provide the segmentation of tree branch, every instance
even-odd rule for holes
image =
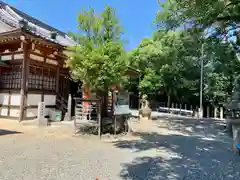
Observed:
[[[232,5],[236,5],[240,3],[240,1],[232,1],[225,6],[228,7]]]
[[[240,22],[240,14],[238,15],[227,16],[217,17],[218,22],[219,21],[231,21]]]

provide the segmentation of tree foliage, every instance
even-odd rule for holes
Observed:
[[[237,54],[239,50],[238,37],[239,23],[240,9],[240,0],[234,0],[224,1],[218,0],[167,0],[159,3],[162,7],[156,17],[155,23],[157,30],[152,37],[143,40],[136,49],[131,52],[130,61],[138,68],[142,70],[143,74],[142,80],[140,86],[143,93],[153,94],[155,96],[159,94],[165,94],[168,98],[168,105],[170,105],[170,98],[183,102],[199,103],[200,81],[200,61],[202,58],[204,64],[203,71],[203,99],[205,103],[219,104],[223,104],[232,93],[234,79],[237,77],[240,71],[239,67],[240,63]]]
[[[143,72],[143,77],[140,86],[142,93],[152,94],[155,97],[160,94],[165,94],[168,98],[168,106],[170,106],[171,97],[172,98],[179,102],[192,103],[198,104],[199,100],[200,84],[200,59],[203,58],[204,70],[203,90],[204,96],[204,102],[215,104],[223,104],[230,95],[233,87],[233,83],[236,72],[239,72],[239,62],[234,48],[231,43],[221,41],[220,39],[215,37],[203,38],[202,37],[185,30],[178,30],[174,31],[166,30],[161,30],[154,33],[153,37],[146,39],[144,39],[136,49],[131,52],[130,61]],[[203,51],[202,50],[202,44],[204,44]]]
[[[228,1],[220,0],[167,0],[163,2],[158,3],[164,8],[158,12],[155,23],[159,28],[172,29],[182,28],[187,29],[191,28],[195,32],[204,32],[209,35],[224,38],[229,38],[233,36],[239,40],[240,16],[240,0],[226,0]]]
[[[82,10],[78,17],[78,25],[79,33],[70,33],[70,35],[77,43],[77,45],[73,47],[69,47],[69,50],[72,52],[67,62],[68,67],[71,69],[73,79],[77,81],[81,81],[87,86],[96,91],[106,91],[110,85],[117,83],[120,81],[123,74],[126,69],[126,57],[122,41],[123,30],[116,16],[115,9],[109,6],[106,6],[102,13],[99,15],[91,8],[88,10]]]

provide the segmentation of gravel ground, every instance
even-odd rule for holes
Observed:
[[[72,137],[67,131],[50,129],[37,129],[30,126],[20,126],[13,122],[0,121],[0,180],[70,180],[74,179],[85,180],[95,180],[97,177],[100,180],[173,180],[217,180],[240,179],[240,156],[234,156],[232,149],[232,140],[218,130],[219,121],[207,120],[202,121],[191,119],[172,118],[160,117],[160,119],[152,122],[132,122],[133,130],[138,133],[133,136],[124,137],[106,142],[105,140],[100,141],[96,138],[90,137]],[[14,133],[15,130],[22,133]]]

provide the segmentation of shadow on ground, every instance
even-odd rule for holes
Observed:
[[[153,180],[159,180],[166,179],[171,180],[186,179],[184,180],[203,179],[205,180],[212,179],[220,180],[218,179],[240,179],[240,177],[238,173],[240,168],[240,157],[235,156],[232,150],[232,140],[217,128],[221,122],[213,120],[202,120],[182,118],[182,119],[170,118],[172,119],[161,119],[168,124],[165,128],[172,132],[164,134],[160,132],[148,133],[136,133],[140,140],[124,141],[117,141],[114,145],[119,148],[131,149],[135,152],[136,156],[135,160],[130,163],[123,164],[123,169],[120,176],[124,179],[133,180],[140,180],[144,179]],[[159,129],[161,128],[161,124],[159,124]]]
[[[8,130],[0,129],[0,136],[7,135],[15,134],[19,134],[23,132],[14,131]]]

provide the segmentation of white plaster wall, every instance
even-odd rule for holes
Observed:
[[[8,114],[8,109],[6,108],[0,108],[0,116],[7,116],[8,115],[7,112]]]
[[[3,105],[8,105],[8,100],[9,94],[7,93],[0,93],[0,104]]]
[[[20,93],[12,93],[11,96],[11,100],[10,104],[13,105],[20,105],[21,97]]]
[[[10,116],[15,117],[19,117],[20,113],[20,109],[11,109],[10,112]]]
[[[27,109],[27,111],[26,116],[29,117],[37,117],[37,116],[38,109],[37,108],[33,108],[31,109]]]
[[[38,105],[39,102],[41,102],[41,94],[28,94],[27,99],[27,105],[29,106],[34,105]]]
[[[14,59],[23,59],[24,57],[24,55],[22,54],[14,54]]]
[[[50,115],[51,111],[54,111],[56,109],[52,108],[46,108],[46,115]]]
[[[44,102],[46,106],[49,105],[56,105],[56,95],[44,95]]]
[[[2,55],[1,58],[2,61],[12,60],[12,55]]]

